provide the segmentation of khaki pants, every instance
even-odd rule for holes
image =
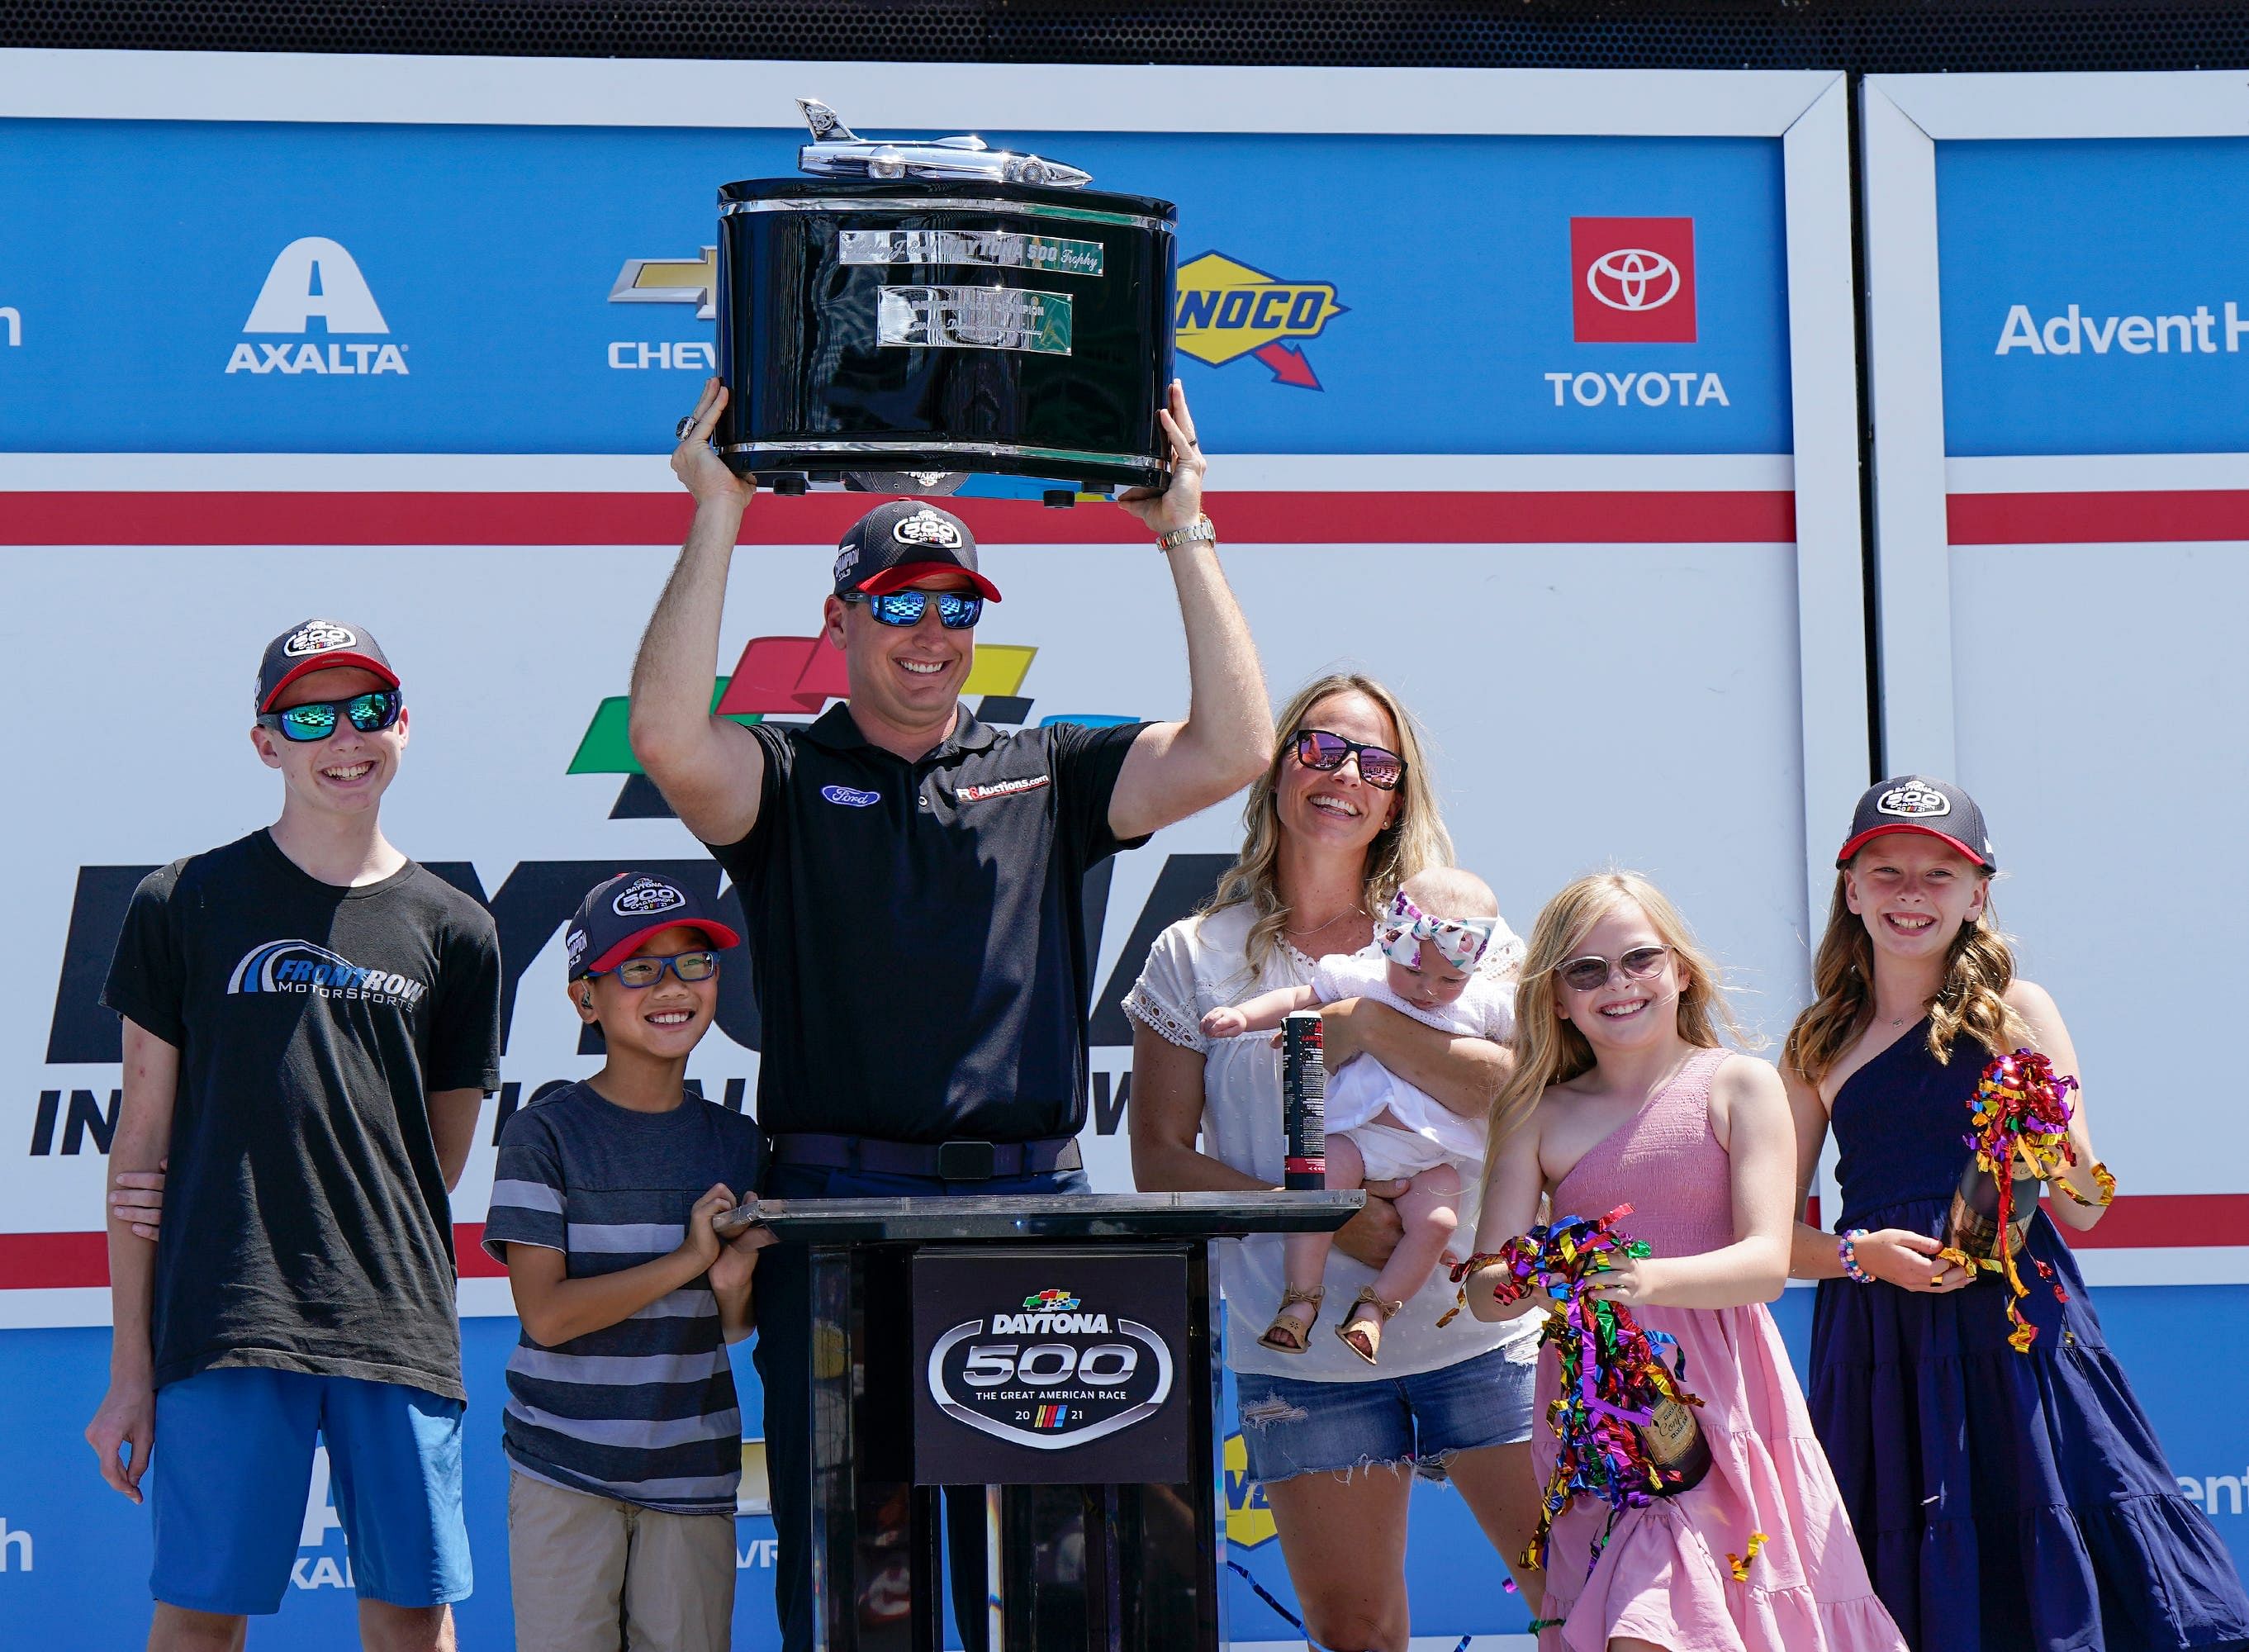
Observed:
[[[728,1652],[735,1583],[735,1522],[730,1514],[679,1516],[563,1489],[512,1470],[509,1499],[509,1553],[518,1652]]]

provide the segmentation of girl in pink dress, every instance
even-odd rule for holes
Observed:
[[[1713,1463],[1701,1483],[1675,1496],[1617,1512],[1583,1495],[1555,1519],[1547,1555],[1540,1652],[1902,1652],[1905,1645],[1871,1585],[1778,1332],[1764,1304],[1779,1294],[1788,1271],[1795,1178],[1793,1127],[1779,1077],[1769,1064],[1719,1048],[1716,1023],[1733,1026],[1709,965],[1669,901],[1640,877],[1612,872],[1577,880],[1548,904],[1531,935],[1517,996],[1516,1070],[1495,1105],[1489,1179],[1475,1250],[1489,1254],[1536,1222],[1543,1192],[1557,1220],[1633,1206],[1619,1227],[1654,1252],[1603,1276],[1592,1295],[1628,1306],[1644,1328],[1675,1338]],[[1502,1318],[1549,1304],[1538,1294],[1503,1305],[1494,1291],[1506,1272],[1486,1267],[1468,1280],[1468,1304],[1480,1318]],[[1558,1363],[1551,1347],[1541,1350],[1537,1393],[1542,1417],[1558,1395]],[[1534,1432],[1534,1461],[1543,1479],[1558,1455],[1551,1428]]]

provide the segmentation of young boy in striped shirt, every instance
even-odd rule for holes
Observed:
[[[608,1058],[599,1072],[514,1113],[502,1132],[485,1247],[507,1267],[523,1332],[509,1364],[503,1444],[511,1463],[510,1559],[518,1649],[529,1652],[724,1652],[729,1645],[735,1575],[734,1513],[740,1465],[740,1415],[726,1345],[748,1334],[755,1253],[772,1236],[760,1227],[722,1242],[712,1222],[760,1186],[767,1156],[756,1123],[684,1090],[686,1059],[713,1018],[719,952],[739,939],[694,895],[662,879],[626,872],[592,890],[567,931],[571,1001],[581,1020],[602,1028]]]

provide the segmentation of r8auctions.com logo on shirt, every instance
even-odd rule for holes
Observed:
[[[1065,1290],[1048,1289],[953,1327],[937,1339],[927,1360],[926,1378],[932,1400],[950,1417],[996,1437],[1034,1449],[1056,1451],[1115,1434],[1156,1415],[1173,1389],[1173,1359],[1162,1335],[1143,1323],[1091,1309]]]

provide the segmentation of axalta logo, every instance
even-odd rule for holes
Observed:
[[[1175,294],[1175,341],[1178,351],[1217,368],[1249,355],[1270,369],[1277,382],[1315,390],[1323,388],[1297,341],[1318,337],[1331,320],[1349,312],[1337,301],[1332,282],[1277,278],[1214,251],[1194,258],[1177,270]]]
[[[326,237],[307,236],[288,244],[275,258],[244,326],[245,334],[282,335],[282,341],[246,338],[234,347],[224,372],[325,376],[409,373],[402,345],[381,341],[391,331],[354,258],[342,244]],[[326,347],[306,337],[315,318],[320,321]]]
[[[359,967],[337,953],[305,940],[291,939],[265,943],[248,952],[232,970],[224,990],[227,995],[294,994],[404,1007],[416,1003],[426,994],[426,984],[397,973]]]
[[[698,320],[712,320],[716,317],[717,254],[715,246],[705,246],[699,258],[627,258],[608,296],[610,304],[661,304],[693,305]],[[612,370],[676,369],[709,373],[716,370],[715,345],[708,341],[611,341],[608,346],[608,364]]]
[[[1694,343],[1697,335],[1693,218],[1572,217],[1571,222],[1573,335],[1576,343]]]

